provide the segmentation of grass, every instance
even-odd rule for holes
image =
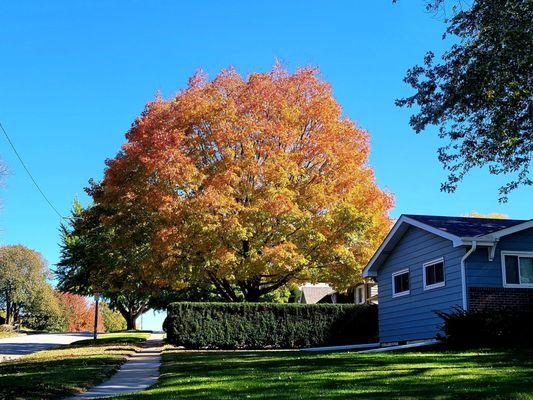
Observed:
[[[20,334],[16,332],[10,331],[0,331],[0,339],[9,338],[13,337],[20,336]]]
[[[347,352],[333,353],[269,352],[193,352],[173,351],[165,353],[159,383],[149,390],[119,398],[133,400],[139,399],[154,400],[178,399],[182,400],[203,399],[274,399],[278,400],[311,399],[508,399],[533,399],[533,351],[491,351],[480,352],[440,352],[360,354]]]
[[[110,333],[98,334],[97,339],[98,345],[106,345],[118,343],[125,343],[136,344],[140,343],[144,341],[149,337],[150,333],[144,332],[138,332],[133,331],[129,332],[124,332]],[[86,339],[77,342],[72,345],[75,346],[80,346],[93,345],[95,340],[91,339]]]
[[[123,362],[127,356],[134,352],[137,344],[145,340],[150,335],[146,333],[125,332],[127,333],[100,334],[96,342],[92,340],[85,340],[60,348],[38,352],[21,358],[17,361],[0,364],[0,399],[18,399],[22,400],[45,399],[55,399],[81,391],[102,381],[113,374]]]

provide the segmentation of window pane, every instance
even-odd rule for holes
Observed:
[[[401,275],[402,281],[402,291],[406,291],[409,290],[409,274],[407,273]]]
[[[394,278],[394,293],[400,293],[409,290],[409,273],[405,273],[400,275],[396,275]]]
[[[533,283],[533,258],[525,257],[520,257],[519,263],[520,273],[520,280],[522,284],[528,284]]]
[[[431,285],[435,283],[435,269],[433,265],[426,267],[426,285]]]
[[[397,293],[401,292],[401,275],[396,275],[394,278],[394,292]]]
[[[437,283],[444,282],[444,267],[443,263],[439,263],[435,265],[435,273],[436,281]]]
[[[363,287],[358,287],[357,292],[357,303],[361,303],[364,302],[363,289]]]
[[[444,282],[444,264],[441,262],[434,264],[425,267],[426,281],[426,286],[434,285],[435,284]]]
[[[518,269],[518,257],[516,256],[505,256],[506,283],[509,284],[518,284],[519,282]]]

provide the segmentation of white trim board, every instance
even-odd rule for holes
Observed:
[[[520,267],[520,263],[519,259],[522,257],[533,258],[533,252],[523,251],[512,251],[502,250],[501,253],[502,282],[503,287],[508,288],[533,288],[533,283],[520,283],[521,278]],[[514,256],[518,257],[518,276],[519,282],[518,284],[510,283],[506,283],[506,273],[505,256]]]
[[[403,269],[393,272],[391,275],[392,283],[391,281],[392,297],[394,298],[409,295],[410,293],[411,282],[410,269],[408,268],[403,268]],[[404,275],[405,274],[409,275],[408,276],[409,287],[408,289],[401,292],[396,292],[395,283],[395,277],[400,275]]]
[[[526,229],[533,228],[533,219],[530,219],[530,220],[520,223],[511,227],[507,228],[497,231],[491,233],[480,237],[480,238],[493,239],[498,239],[504,236],[519,232]]]
[[[423,282],[423,290],[425,291],[435,289],[437,288],[444,287],[446,283],[446,270],[445,266],[444,257],[441,257],[436,259],[423,263],[422,267],[423,277],[422,276]],[[427,267],[429,267],[440,263],[444,264],[443,265],[443,281],[428,285],[426,283],[426,275],[427,275],[426,271]]]
[[[399,350],[421,347],[429,346],[441,343],[440,341],[435,339],[425,341],[412,343],[409,344],[390,346],[360,351],[359,353],[364,353],[385,352]]]
[[[307,348],[303,348],[298,351],[312,352],[333,351],[341,351],[348,350],[361,349],[376,348],[380,346],[380,343],[369,343],[365,344],[348,345],[334,346],[321,347]]]

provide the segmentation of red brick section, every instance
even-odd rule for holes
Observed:
[[[501,310],[505,309],[509,310],[524,311],[530,310],[533,305],[533,288],[498,288],[476,287],[469,287],[469,306],[470,310],[478,311],[495,310]]]

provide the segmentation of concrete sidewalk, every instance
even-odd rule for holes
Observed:
[[[39,351],[54,348],[63,345],[67,345],[77,341],[89,338],[92,334],[83,332],[85,333],[69,333],[47,334],[42,334],[26,335],[2,339],[0,339],[0,362],[19,358],[25,355]]]
[[[161,356],[163,341],[163,334],[152,334],[143,346],[141,350],[129,357],[116,374],[106,381],[82,393],[67,398],[64,400],[91,399],[104,398],[143,390],[151,386],[157,382],[159,375],[159,367],[161,363]]]

